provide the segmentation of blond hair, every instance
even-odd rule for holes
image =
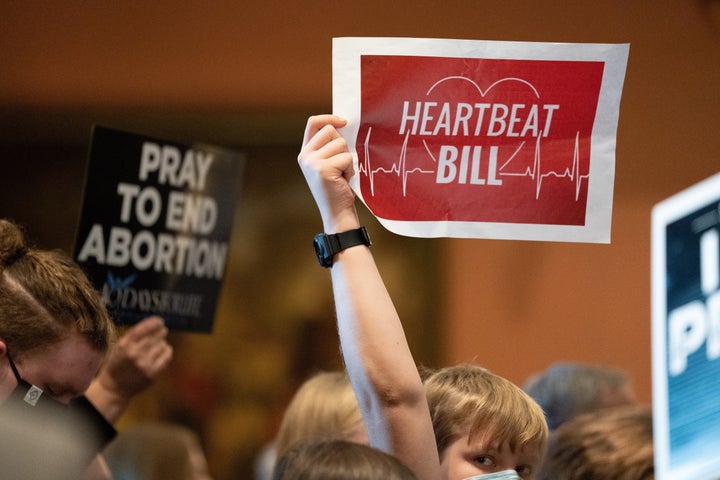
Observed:
[[[363,425],[363,419],[354,392],[347,376],[344,372],[321,371],[306,380],[295,393],[284,413],[276,439],[277,456],[280,457],[295,444],[303,440],[340,439],[348,439],[357,429]]]
[[[425,385],[438,451],[441,455],[455,436],[466,434],[472,439],[477,439],[484,442],[496,441],[507,442],[513,452],[528,445],[538,446],[543,452],[547,444],[548,430],[544,415],[539,405],[516,385],[484,368],[469,364],[455,365],[425,374]]]

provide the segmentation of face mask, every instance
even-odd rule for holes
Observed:
[[[45,395],[42,389],[29,383],[21,377],[13,360],[8,353],[8,361],[18,384],[7,401],[8,405],[17,408],[25,407],[39,414],[47,416],[54,416],[66,411],[66,406],[48,395]]]
[[[503,470],[505,471],[491,473],[489,474],[484,474],[466,478],[465,480],[522,480],[515,470]]]
[[[14,362],[8,353],[7,357],[12,371],[16,379],[18,384],[15,390],[21,395],[23,396],[23,401],[31,406],[35,407],[43,394],[43,390],[36,386],[29,383],[23,379],[20,375]]]

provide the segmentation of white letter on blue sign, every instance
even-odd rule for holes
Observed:
[[[717,229],[705,231],[700,238],[700,279],[701,291],[706,297],[705,303],[698,299],[677,308],[668,315],[668,369],[670,375],[675,376],[684,372],[687,367],[688,356],[700,349],[705,342],[706,357],[709,362],[720,357],[720,236]]]

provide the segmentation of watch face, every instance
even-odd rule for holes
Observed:
[[[315,236],[313,240],[313,245],[320,265],[326,268],[332,266],[332,256],[330,256],[327,248],[326,237],[325,233],[320,233]]]

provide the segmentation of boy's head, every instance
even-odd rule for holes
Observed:
[[[548,436],[548,427],[542,410],[534,400],[513,383],[481,367],[467,364],[444,368],[426,375],[424,381],[438,449],[441,458],[450,444],[462,436],[466,436],[469,443],[477,445],[506,445],[511,452],[526,450],[535,450],[540,456],[545,452]],[[532,465],[533,470],[540,465]]]

